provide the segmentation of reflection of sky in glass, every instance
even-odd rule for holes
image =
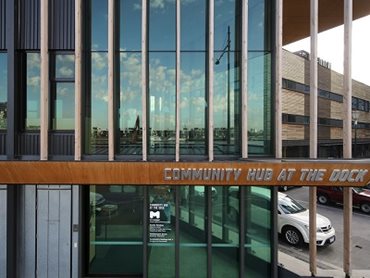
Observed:
[[[108,100],[108,83],[107,78],[108,72],[107,53],[92,53],[91,60],[92,75],[91,78],[91,127],[97,127],[104,130],[107,130]]]
[[[92,7],[91,24],[91,31],[92,29],[91,38],[91,50],[107,50],[108,46],[108,0],[92,0],[91,3]]]
[[[227,119],[228,109],[227,105],[228,95],[228,78],[230,78],[230,96],[229,94],[230,102],[230,127],[233,128],[234,127],[235,101],[235,92],[236,94],[235,81],[236,81],[238,68],[235,68],[234,63],[234,57],[235,53],[232,52],[230,55],[230,71],[228,74],[227,65],[227,52],[222,58],[219,64],[214,66],[214,124],[216,128],[227,128]]]
[[[175,1],[150,0],[149,21],[149,50],[175,50],[176,46],[176,39],[175,35],[176,29],[176,16]]]
[[[272,29],[266,26],[265,22],[271,22],[265,20],[265,6],[270,4],[266,4],[265,1],[257,0],[249,0],[248,25],[248,47],[250,51],[255,50],[269,50],[271,46],[269,45],[265,45],[267,38],[271,35],[265,31]]]
[[[227,34],[228,26],[230,26],[231,32],[231,37],[230,35],[231,43],[231,50],[235,50],[235,13],[236,7],[235,7],[237,0],[231,0],[227,1],[221,0],[215,0],[215,12],[214,33],[215,31],[214,39],[215,39],[214,43],[214,47],[216,51],[222,51],[226,45],[227,39]],[[239,13],[241,9],[237,9]]]
[[[60,130],[69,130],[74,129],[74,107],[75,109],[74,100],[74,83],[57,83],[56,92],[55,108],[54,114],[53,125],[53,129]]]
[[[182,53],[181,56],[181,96],[180,106],[181,116],[180,115],[181,123],[181,129],[186,128],[205,128],[205,110],[206,106],[205,95],[205,53]]]
[[[6,102],[7,100],[7,54],[5,53],[0,53],[0,102]]]
[[[141,0],[133,0],[129,1],[125,0],[121,0],[120,3],[120,49],[127,51],[137,51],[141,50]]]
[[[265,100],[264,100],[266,90],[270,95],[270,76],[271,72],[269,60],[269,55],[267,55],[263,52],[258,53],[249,53],[248,66],[248,129],[256,129],[257,131],[264,130],[264,123],[266,120],[266,116],[265,110],[269,108],[265,107]],[[271,105],[268,102],[267,105]]]
[[[70,78],[74,79],[75,72],[74,71],[74,55],[62,55],[58,54],[57,56],[56,54],[56,67],[55,72],[56,78]]]
[[[197,51],[205,50],[205,44],[206,38],[205,34],[206,26],[206,15],[205,17],[206,9],[206,0],[197,0],[195,1],[181,1],[181,50],[199,50]]]
[[[121,53],[120,58],[121,71],[120,76],[120,118],[119,125],[121,130],[128,128],[134,128],[137,116],[139,116],[141,122],[142,107],[141,100],[141,53]]]
[[[175,95],[175,53],[150,53],[149,66],[149,92],[150,98],[149,102],[150,112],[150,127],[152,131],[157,130],[175,130],[175,106],[176,102]]]
[[[40,126],[40,53],[27,53],[27,63],[26,68],[27,73],[26,90],[27,97],[26,110],[26,129],[38,129]]]

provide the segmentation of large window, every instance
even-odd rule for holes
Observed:
[[[108,1],[104,0],[91,0],[91,58],[90,63],[91,67],[90,84],[90,90],[86,90],[85,105],[85,154],[96,155],[108,155],[108,68],[108,61],[107,57],[108,41],[107,30],[108,32]]]
[[[40,53],[26,53],[26,106],[25,113],[26,113],[24,126],[26,131],[33,130],[39,130],[40,126]]]
[[[51,91],[52,97],[51,106],[51,126],[52,130],[74,130],[75,120],[74,113],[75,115],[75,104],[74,81],[75,72],[74,71],[74,55],[70,54],[55,54],[54,59],[53,71],[53,75],[51,83]]]
[[[89,200],[88,221],[89,229],[87,274],[102,277],[118,275],[143,276],[143,265],[147,266],[148,277],[184,277],[194,277],[194,265],[197,265],[197,276],[207,278],[207,272],[211,271],[212,277],[240,277],[241,264],[245,264],[245,277],[263,278],[271,276],[271,241],[273,230],[271,224],[271,189],[262,187],[214,186],[191,185],[177,186],[157,185],[151,186],[114,185],[99,186],[91,185],[89,191]],[[238,259],[241,252],[245,253],[245,262]],[[240,236],[241,224],[244,224],[244,234]],[[244,246],[240,246],[240,237],[243,237]],[[245,218],[241,219],[242,214]]]

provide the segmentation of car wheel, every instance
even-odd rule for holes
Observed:
[[[318,197],[318,202],[321,204],[326,205],[330,202],[329,201],[328,197],[324,194],[319,194]]]
[[[362,204],[361,204],[360,208],[362,212],[366,213],[370,213],[370,203],[364,203]]]
[[[230,222],[235,223],[238,221],[239,217],[238,211],[237,210],[233,208],[229,208],[228,214],[227,216]]]
[[[296,228],[289,226],[284,228],[283,233],[285,240],[290,244],[294,246],[301,246],[303,243],[303,238],[300,232]]]

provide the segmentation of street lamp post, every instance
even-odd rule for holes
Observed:
[[[354,150],[353,157],[356,158],[357,156],[357,130],[359,117],[360,115],[359,116],[359,112],[358,110],[354,110],[353,112],[352,110],[352,118],[354,126],[355,135],[354,136]]]
[[[227,53],[227,144],[230,145],[230,50],[231,46],[230,31],[230,26],[228,26],[227,37],[227,43],[219,57],[214,64],[219,65],[220,61],[224,54]]]

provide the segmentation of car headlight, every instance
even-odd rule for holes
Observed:
[[[317,232],[321,233],[322,231],[323,230],[319,227],[317,227],[316,229],[316,233]],[[309,225],[305,224],[304,226],[308,231],[309,229]]]

